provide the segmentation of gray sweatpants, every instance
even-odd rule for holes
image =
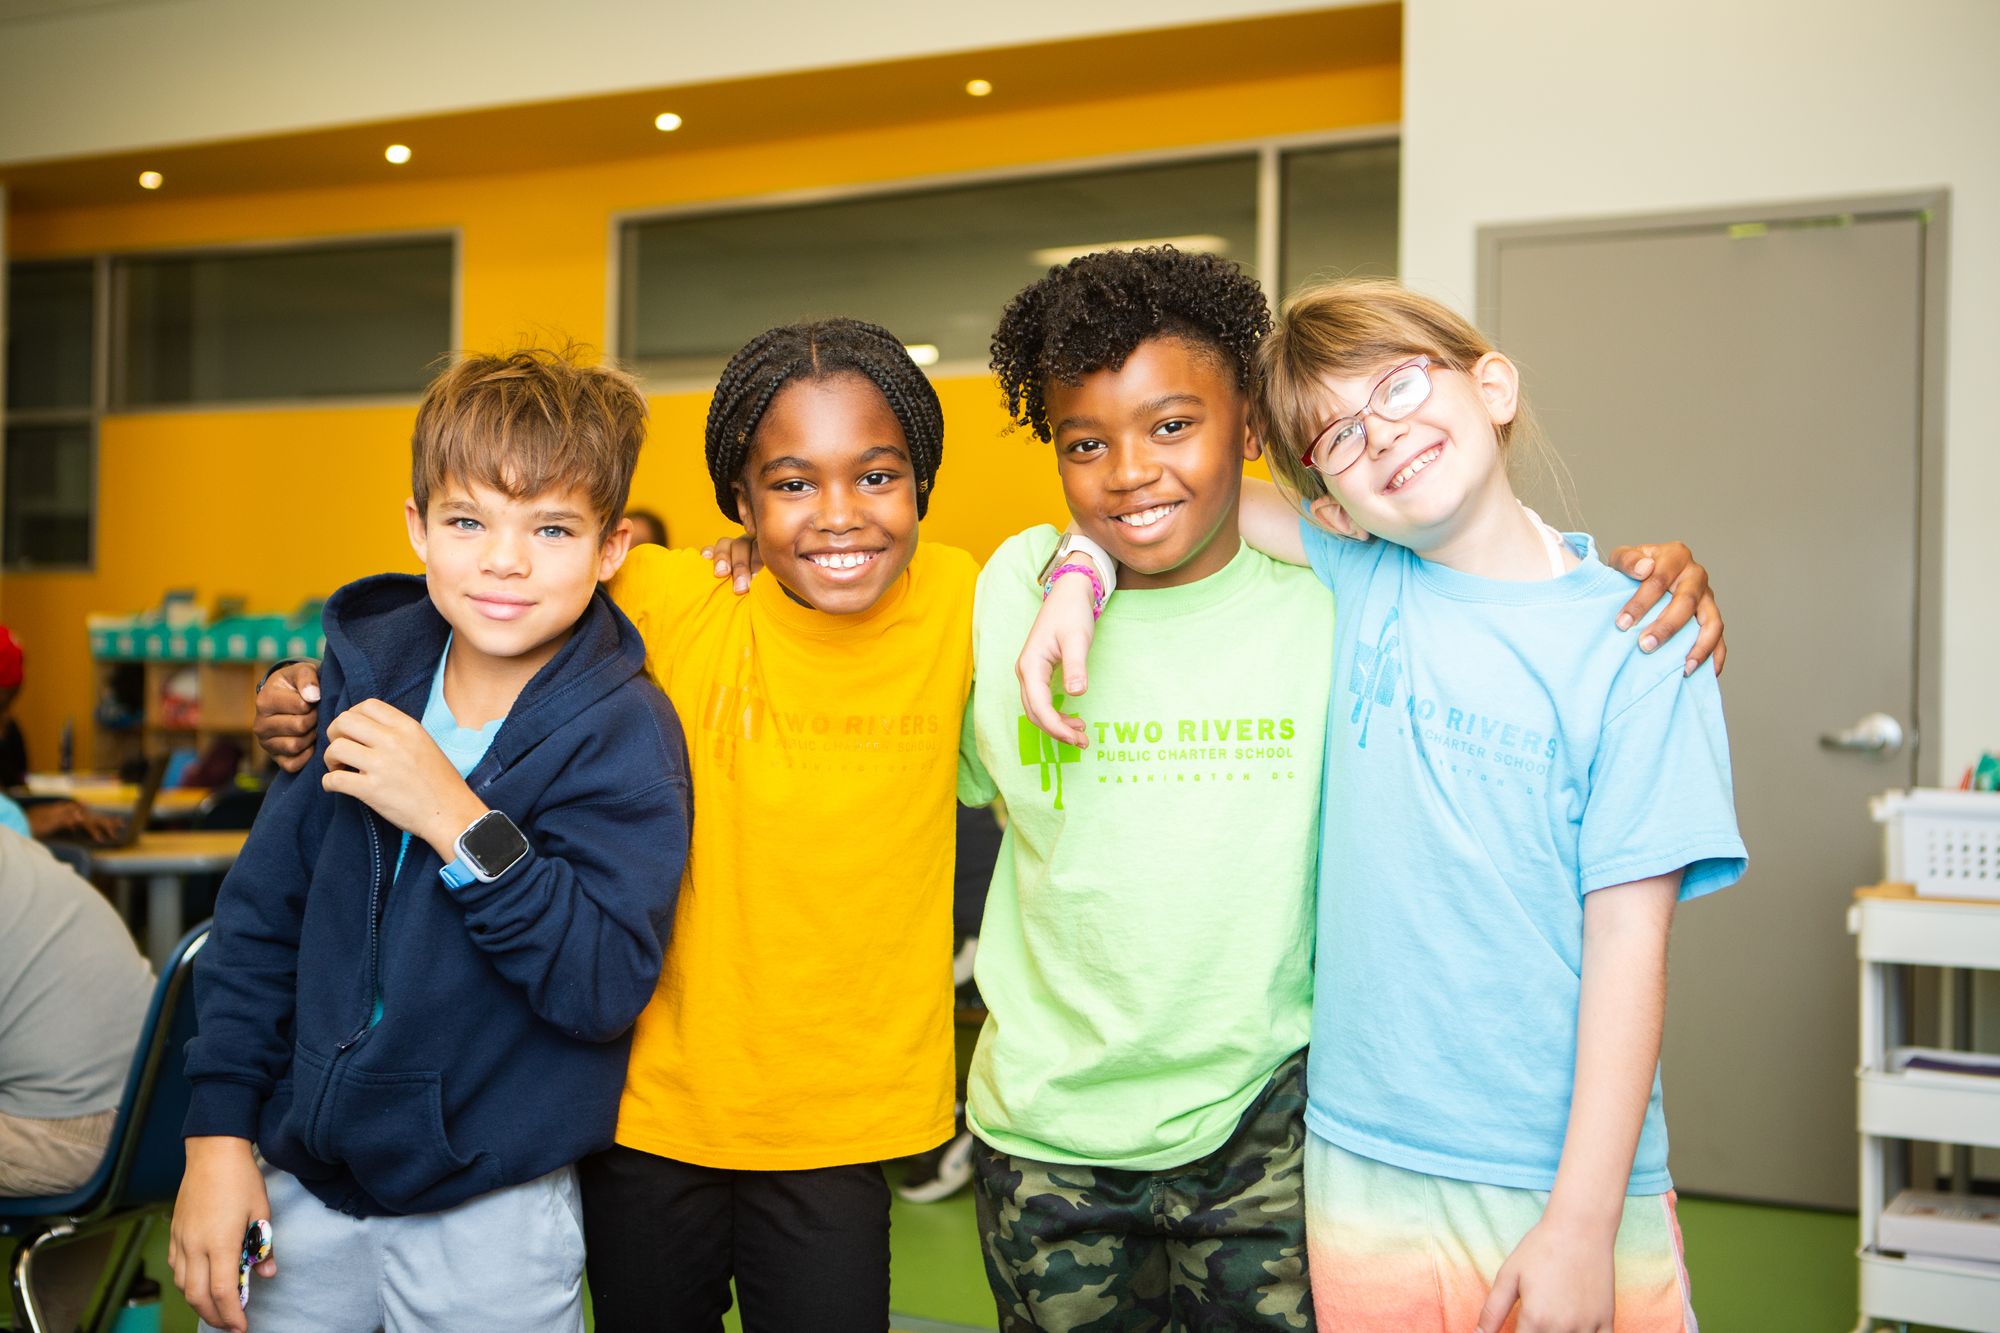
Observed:
[[[584,1249],[580,1198],[574,1168],[564,1168],[532,1181],[487,1194],[436,1214],[356,1219],[323,1205],[292,1175],[266,1164],[264,1174],[272,1211],[272,1253],[280,1272],[269,1281],[251,1274],[248,1320],[252,1333],[499,1333],[509,1329],[582,1333]]]

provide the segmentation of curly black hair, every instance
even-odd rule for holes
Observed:
[[[1052,377],[1070,385],[1100,369],[1119,370],[1141,343],[1159,336],[1184,338],[1214,353],[1235,375],[1238,388],[1248,387],[1255,348],[1272,326],[1270,308],[1259,285],[1237,265],[1220,257],[1161,246],[1090,254],[1055,268],[1009,301],[991,343],[991,365],[1000,382],[1008,415],[1046,442],[1052,437],[1044,390]]]
[[[943,418],[936,392],[899,339],[882,327],[854,319],[836,318],[774,327],[756,336],[732,357],[719,380],[706,418],[705,453],[718,504],[726,518],[740,522],[734,489],[763,416],[779,391],[794,381],[824,379],[843,374],[859,374],[878,388],[902,427],[916,480],[918,516],[923,517],[942,454]]]

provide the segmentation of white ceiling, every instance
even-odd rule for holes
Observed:
[[[580,0],[555,7],[542,0],[350,0],[340,6],[253,0],[0,0],[0,164],[16,164],[591,95],[1300,11],[1350,7],[1362,0],[1025,0],[1003,6],[887,0],[732,0]]]

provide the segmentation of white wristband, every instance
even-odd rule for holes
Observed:
[[[1087,555],[1097,567],[1107,600],[1115,590],[1117,565],[1105,549],[1091,539],[1072,529],[1065,533],[1058,547],[1054,563],[1060,563],[1070,555],[1077,554]]]

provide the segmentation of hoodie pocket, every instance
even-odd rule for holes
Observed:
[[[314,1148],[312,1138],[312,1117],[324,1087],[328,1064],[324,1059],[300,1045],[295,1047],[292,1076],[278,1081],[260,1116],[257,1145],[267,1161],[304,1180],[324,1180],[338,1173]]]
[[[468,1197],[488,1187],[477,1182],[495,1176],[497,1161],[490,1152],[462,1155],[452,1148],[443,1125],[441,1077],[435,1072],[376,1072],[347,1067],[336,1069],[318,1128],[330,1159],[345,1164],[360,1185],[376,1202],[395,1212],[425,1211],[428,1197]]]

